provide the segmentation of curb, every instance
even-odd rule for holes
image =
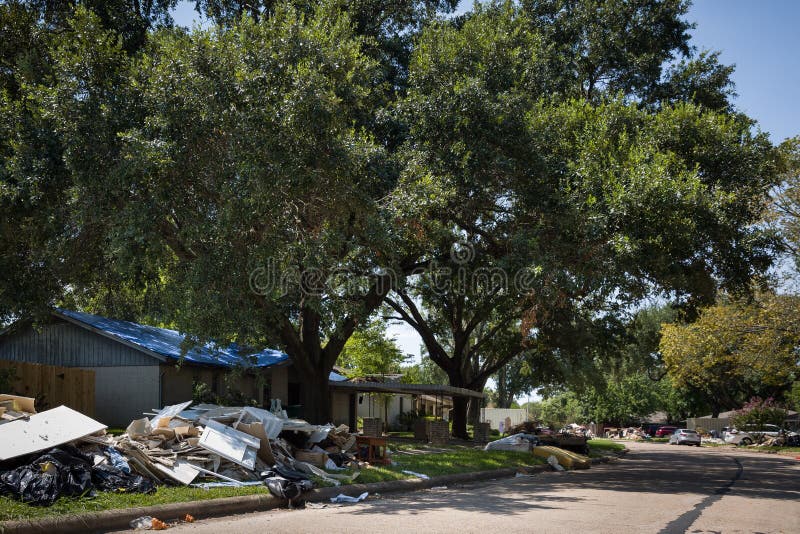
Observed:
[[[150,516],[169,521],[189,514],[199,519],[245,513],[257,512],[286,507],[287,501],[266,494],[174,503],[152,506],[110,510],[64,517],[52,517],[35,520],[0,521],[0,534],[82,533],[129,529],[130,521],[142,516]],[[520,468],[505,468],[496,470],[436,476],[426,480],[412,479],[364,484],[353,484],[345,486],[319,488],[304,495],[307,502],[326,501],[341,493],[355,497],[364,492],[379,493],[410,492],[450,484],[461,484],[513,476]],[[527,473],[536,473],[550,470],[547,464],[526,468]]]

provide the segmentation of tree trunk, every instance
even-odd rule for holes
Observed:
[[[468,424],[472,424],[473,428],[480,422],[480,410],[482,406],[482,399],[474,398],[469,398],[468,417]]]
[[[467,432],[467,422],[468,398],[459,396],[460,397],[453,397],[453,408],[451,412],[452,416],[452,433],[453,437],[468,440],[469,436]]]
[[[309,423],[316,424],[324,424],[332,422],[332,416],[331,395],[329,383],[329,371],[318,370],[312,374],[299,373],[301,381],[301,395],[303,403],[303,416]]]
[[[468,417],[468,423],[473,425],[473,429],[480,421],[480,410],[483,405],[483,399],[472,397],[469,398]],[[483,392],[487,379],[483,379],[476,383],[471,384],[468,388],[476,391]]]

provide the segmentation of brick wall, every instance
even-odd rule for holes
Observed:
[[[430,422],[430,442],[434,444],[447,444],[449,441],[449,421],[438,420]]]

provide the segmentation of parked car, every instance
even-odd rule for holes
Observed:
[[[762,425],[748,424],[741,430],[735,428],[723,429],[723,440],[727,443],[738,445],[750,445],[762,441],[764,437],[777,437],[781,435],[792,435],[795,433],[788,433],[783,429],[776,425],[772,424],[764,424]]]
[[[683,429],[677,429],[670,435],[669,444],[686,445],[694,445],[699,447],[701,444],[701,437],[695,430]]]
[[[665,437],[669,436],[674,433],[678,428],[674,426],[663,426],[658,428],[655,433],[655,437]]]

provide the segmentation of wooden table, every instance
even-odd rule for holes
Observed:
[[[391,460],[386,457],[387,438],[383,437],[361,436],[357,436],[356,441],[359,458],[372,464],[390,464]],[[366,447],[366,457],[362,453],[362,447]]]

